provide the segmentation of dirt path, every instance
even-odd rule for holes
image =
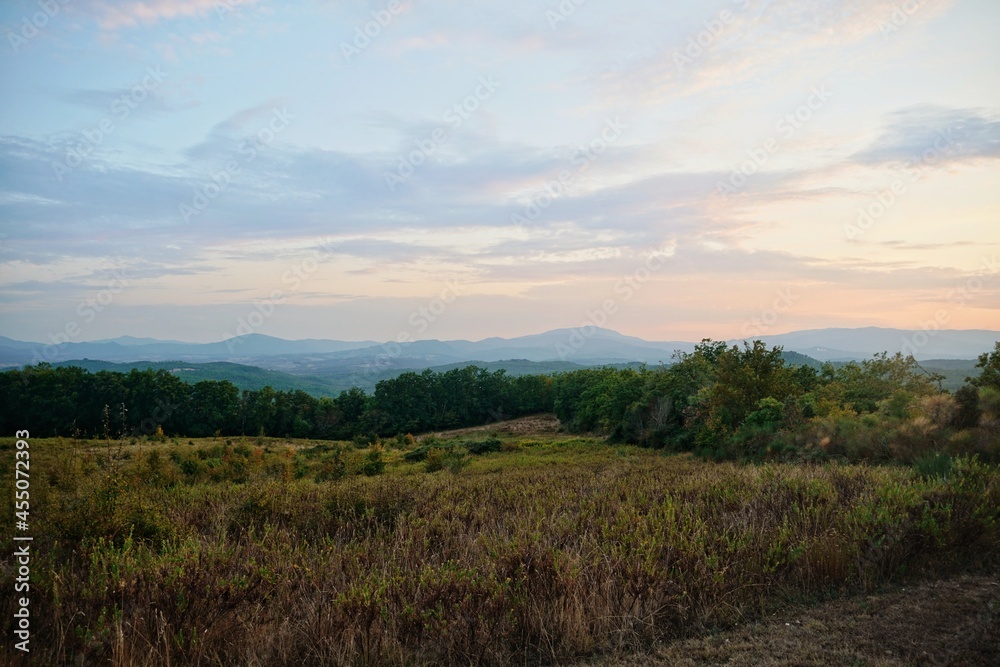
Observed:
[[[887,667],[910,666],[986,667],[1000,664],[1000,578],[968,576],[898,588],[886,593],[849,598],[791,611],[764,621],[705,637],[686,640],[660,646],[645,654],[616,658],[598,659],[579,663],[578,667],[649,667],[663,665],[682,667],[725,665],[730,667],[855,666]]]

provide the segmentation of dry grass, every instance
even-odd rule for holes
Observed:
[[[513,440],[505,451],[472,459],[456,472],[425,473],[423,463],[404,463],[401,451],[386,450],[387,473],[372,478],[359,474],[371,452],[322,447],[255,447],[254,442],[145,445],[105,451],[53,441],[32,441],[35,643],[37,664],[84,662],[117,664],[495,665],[561,663],[592,654],[637,651],[661,642],[761,618],[797,598],[871,590],[917,566],[930,570],[978,560],[993,566],[1000,541],[1000,477],[995,469],[964,461],[947,480],[924,480],[907,468],[716,464],[582,439]],[[0,441],[5,472],[12,468],[9,441]],[[326,481],[334,461],[348,476]],[[9,555],[0,586],[12,586]],[[2,612],[11,619],[9,598]]]
[[[556,415],[546,414],[544,415],[536,415],[501,421],[481,426],[445,431],[419,436],[418,440],[432,436],[440,438],[460,437],[470,435],[495,434],[509,436],[550,436],[559,432],[562,427]]]
[[[882,593],[842,599],[814,606],[802,606],[742,627],[658,646],[655,650],[621,658],[606,658],[579,663],[578,667],[651,667],[658,664],[682,667],[725,665],[732,667],[832,667],[839,666],[906,667],[918,666],[980,667],[1000,664],[1000,583],[995,577],[969,576],[947,580],[919,583]]]

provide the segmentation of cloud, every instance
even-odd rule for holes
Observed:
[[[111,31],[185,18],[196,18],[209,14],[224,13],[254,4],[256,0],[146,0],[142,2],[115,2],[103,0],[91,0],[83,5],[86,11],[95,17],[101,29]]]
[[[876,242],[881,245],[897,250],[939,250],[952,247],[978,247],[999,245],[995,243],[985,243],[978,241],[958,241],[938,243],[914,243],[896,240]],[[859,243],[864,243],[864,241],[859,241]]]
[[[279,112],[287,111],[287,102],[281,98],[273,98],[259,104],[239,110],[213,126],[203,141],[187,149],[184,154],[191,159],[201,159],[215,157],[221,154],[232,154],[240,148],[243,142],[253,141],[261,131],[268,130],[268,122]],[[274,132],[269,135],[275,139]]]
[[[661,40],[644,49],[636,49],[616,63],[587,72],[580,78],[604,92],[608,100],[623,96],[651,108],[699,94],[717,94],[721,91],[757,91],[778,80],[786,87],[791,82],[815,83],[858,65],[867,66],[874,52],[884,60],[892,48],[904,49],[904,39],[886,44],[885,27],[913,32],[948,10],[957,0],[922,0],[917,11],[904,14],[904,23],[896,27],[901,4],[898,0],[774,0],[762,3],[751,0],[735,0],[727,5],[707,7],[695,16],[688,16],[663,29]]]
[[[115,103],[120,100],[131,100],[134,88],[120,88],[118,89],[79,89],[71,91],[62,96],[63,100],[71,104],[103,113],[110,116],[118,116],[126,108],[123,102],[119,102],[117,112]],[[175,109],[163,92],[157,89],[150,90],[145,89],[141,103],[141,115],[151,111],[169,111]]]
[[[920,105],[898,110],[889,116],[881,133],[869,146],[853,156],[854,160],[862,164],[873,165],[888,163],[914,163],[925,162],[932,164],[959,162],[976,159],[1000,159],[1000,114],[971,109],[952,109],[928,105]]]

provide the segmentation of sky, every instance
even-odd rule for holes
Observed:
[[[1000,4],[992,0],[655,0],[469,1],[37,0],[0,4],[0,336],[50,343],[100,340],[125,335],[208,343],[251,332],[291,339],[391,340],[508,337],[591,324],[652,340],[728,339],[816,328],[881,326],[905,329],[1000,329]]]

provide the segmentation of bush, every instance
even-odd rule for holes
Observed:
[[[467,457],[463,456],[457,451],[453,451],[445,455],[443,463],[445,468],[447,468],[452,474],[456,474],[468,465],[469,461]]]
[[[425,471],[431,473],[444,469],[445,459],[446,454],[445,450],[436,447],[425,450],[423,458]]]
[[[948,394],[941,393],[922,398],[918,403],[918,412],[925,417],[937,428],[946,428],[954,421],[958,413],[959,407],[956,398]]]
[[[374,447],[366,456],[360,471],[366,476],[370,477],[380,475],[385,471],[386,464],[382,457],[382,450]]]
[[[367,434],[357,434],[352,440],[357,449],[362,449],[373,446],[377,443],[377,438]]]
[[[435,449],[435,447],[428,445],[424,445],[410,451],[403,455],[403,460],[410,463],[415,463],[424,461],[427,457],[428,453],[431,449]]]
[[[918,457],[913,463],[914,470],[924,478],[929,479],[947,478],[953,467],[952,457],[944,453],[927,453]]]
[[[489,453],[500,452],[503,444],[501,440],[495,437],[493,437],[483,440],[461,442],[470,455],[481,455]]]
[[[409,433],[398,433],[393,440],[394,446],[401,448],[410,448],[416,445],[416,441],[413,435]]]
[[[315,477],[315,481],[319,483],[329,481],[334,481],[342,478],[346,475],[347,469],[343,451],[340,447],[335,447],[331,456],[324,457],[320,465],[320,469]]]

